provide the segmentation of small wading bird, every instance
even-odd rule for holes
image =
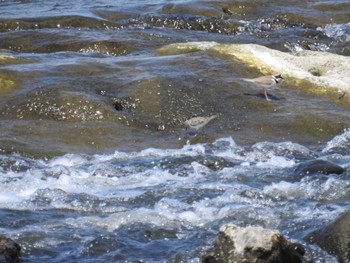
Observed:
[[[269,88],[278,85],[281,80],[284,79],[281,74],[277,74],[279,75],[273,75],[263,76],[251,79],[242,79],[245,81],[253,83],[263,87],[264,89],[264,94],[267,101],[271,101],[270,100],[267,93],[267,88]]]
[[[185,121],[183,123],[186,128],[186,130],[189,129],[193,131],[197,131],[202,128],[206,125],[212,120],[218,117],[218,114],[215,115],[207,117],[194,117]]]

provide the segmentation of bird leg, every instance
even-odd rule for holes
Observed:
[[[268,89],[264,88],[264,92],[265,98],[267,101],[271,101],[272,100],[268,98],[267,90]]]
[[[343,97],[347,94],[349,93],[345,92],[337,98],[339,99],[339,100],[343,98]]]

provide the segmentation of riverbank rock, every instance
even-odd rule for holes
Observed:
[[[260,262],[272,262],[295,263],[302,262],[303,256],[305,252],[304,248],[299,244],[288,241],[281,235],[279,231],[267,229],[257,226],[240,227],[233,224],[227,224],[220,227],[220,232],[213,251],[205,256],[203,260],[204,263],[224,263],[243,262],[247,263]]]
[[[319,173],[328,175],[329,174],[342,174],[346,170],[340,166],[329,161],[317,159],[315,160],[307,161],[302,163],[295,169],[294,174],[296,176],[300,177]]]
[[[350,238],[350,210],[340,216],[333,222],[329,225],[319,230],[313,232],[306,236],[305,240],[311,243],[315,243],[330,254],[336,256],[340,263],[350,262],[350,248],[349,244]]]
[[[218,52],[223,55],[231,57],[233,60],[237,60],[251,67],[258,69],[262,74],[281,73],[286,77],[285,83],[302,88],[306,88],[311,91],[318,93],[324,93],[330,90],[344,92],[350,92],[350,76],[348,73],[350,70],[350,57],[325,52],[313,51],[303,51],[292,53],[278,51],[260,45],[252,44],[219,44],[215,42],[190,42],[188,43],[178,43],[167,45],[157,50],[160,55],[166,55],[202,51]]]
[[[4,236],[0,236],[0,263],[15,263],[20,262],[20,246],[15,242],[9,238],[8,238]]]

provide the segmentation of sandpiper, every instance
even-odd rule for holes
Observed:
[[[194,117],[187,120],[183,123],[186,128],[192,130],[197,131],[202,128],[206,125],[212,120],[218,117],[218,114],[207,117]]]
[[[251,82],[264,87],[264,94],[267,101],[270,101],[267,94],[267,88],[272,87],[278,85],[281,80],[284,79],[281,74],[276,74],[278,75],[273,75],[263,76],[251,79],[243,79],[244,81]]]

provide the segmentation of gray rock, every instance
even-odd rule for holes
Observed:
[[[20,246],[15,242],[9,238],[8,238],[4,236],[0,236],[0,263],[15,263],[20,262]]]
[[[304,248],[299,244],[288,241],[276,230],[272,230],[257,226],[240,227],[233,224],[227,224],[220,227],[220,234],[215,244],[213,252],[208,253],[203,260],[204,263],[227,263],[242,262],[249,263],[258,262],[262,263],[265,262],[276,263],[280,262],[287,263],[295,263],[302,262],[303,256],[305,252]]]
[[[346,212],[329,225],[319,230],[313,232],[306,236],[305,240],[311,243],[315,243],[321,248],[328,252],[328,253],[337,257],[340,263],[350,262],[350,212]]]

